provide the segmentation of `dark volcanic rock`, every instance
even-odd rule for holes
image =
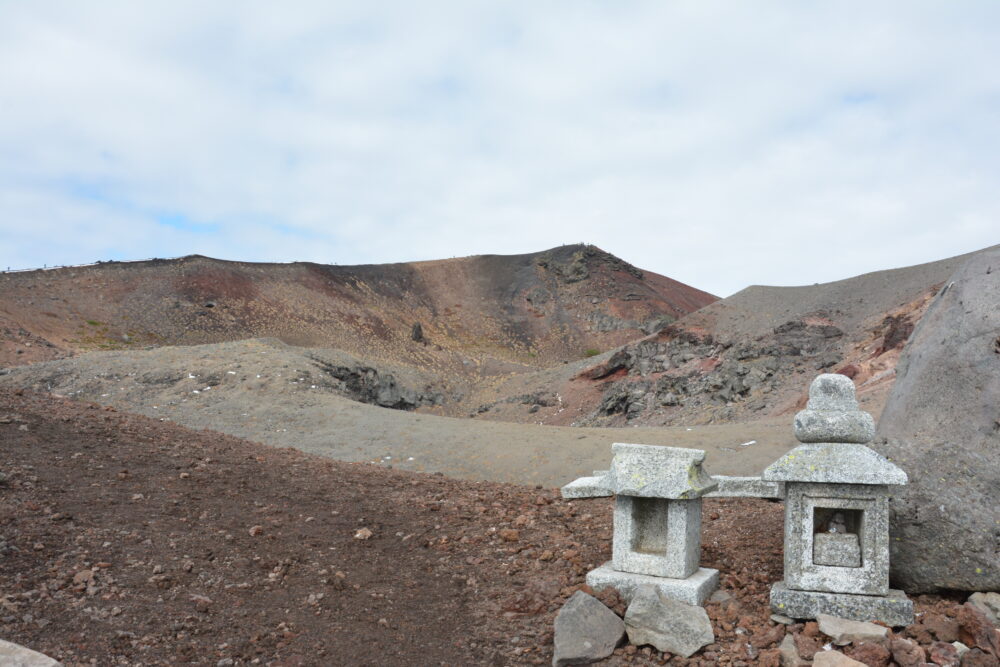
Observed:
[[[973,256],[954,275],[932,304],[913,333],[897,368],[898,377],[881,418],[874,447],[909,473],[910,483],[892,503],[891,565],[894,582],[913,593],[944,588],[978,591],[1000,589],[1000,452],[1000,282],[1000,251],[994,250]]]

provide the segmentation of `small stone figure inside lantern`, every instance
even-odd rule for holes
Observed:
[[[844,516],[841,512],[835,512],[829,523],[827,532],[832,533],[849,533]]]

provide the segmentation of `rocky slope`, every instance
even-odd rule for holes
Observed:
[[[594,359],[594,362],[513,378],[475,411],[478,417],[512,420],[527,419],[552,424],[604,426],[718,423],[789,414],[801,407],[809,381],[817,372],[839,372],[855,379],[863,407],[878,416],[893,382],[899,353],[936,292],[969,254],[936,262],[869,274],[837,282],[799,287],[751,287],[690,314],[658,332]],[[508,397],[526,396],[523,406],[511,402]]]
[[[443,374],[460,374],[471,369],[486,373],[543,366],[583,357],[590,350],[606,350],[633,340],[715,300],[713,296],[663,276],[640,270],[593,246],[574,245],[518,256],[489,255],[447,260],[386,265],[336,266],[305,263],[265,264],[220,261],[200,256],[132,263],[116,263],[0,275],[0,367],[65,356],[83,351],[197,344],[270,337],[298,346],[336,348],[375,363],[392,361]]]

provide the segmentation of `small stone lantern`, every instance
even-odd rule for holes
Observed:
[[[895,626],[913,623],[913,606],[902,591],[889,589],[889,487],[908,483],[906,473],[882,456],[864,445],[872,439],[875,429],[871,415],[858,409],[853,381],[842,375],[822,374],[810,386],[807,408],[796,415],[794,425],[796,438],[803,443],[766,468],[762,480],[785,483],[784,580],[771,586],[771,609],[796,619],[811,619],[822,613],[856,620],[879,621]]]
[[[706,454],[700,450],[634,444],[614,443],[612,449],[614,454],[611,468],[598,485],[617,495],[614,513],[613,560],[588,573],[585,581],[596,590],[613,587],[628,601],[640,585],[653,585],[665,596],[692,605],[701,605],[718,586],[718,570],[700,567],[702,496],[716,488],[717,484],[701,467]]]

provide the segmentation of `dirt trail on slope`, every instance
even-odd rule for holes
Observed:
[[[0,386],[34,389],[107,405],[196,428],[206,428],[275,446],[291,447],[340,460],[374,462],[407,470],[444,473],[461,478],[560,486],[575,478],[608,467],[612,442],[629,442],[700,448],[708,452],[707,467],[713,474],[754,475],[795,445],[789,419],[740,424],[657,428],[571,428],[449,418],[377,407],[350,400],[317,369],[313,359],[336,360],[338,352],[301,349],[273,341],[243,341],[224,344],[99,353],[12,369],[0,377]],[[400,383],[413,380],[400,374]]]

